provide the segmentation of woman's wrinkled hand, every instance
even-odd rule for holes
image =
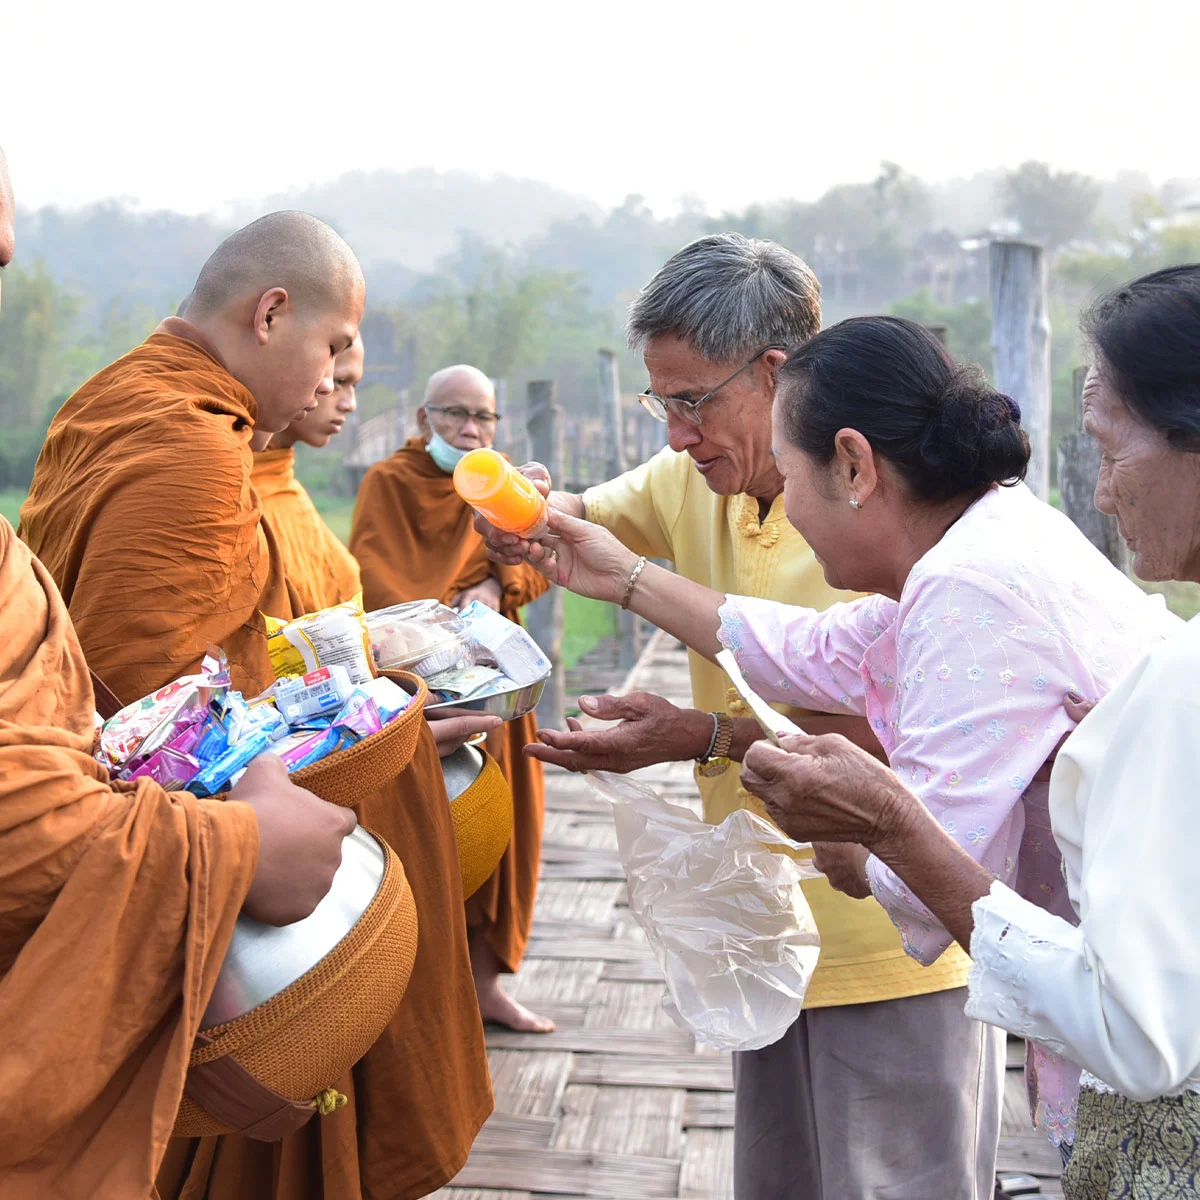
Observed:
[[[551,582],[583,596],[617,604],[621,601],[637,558],[606,529],[591,522],[551,509],[547,513],[549,530],[541,540],[527,544],[526,559]]]
[[[867,875],[867,862],[870,856],[866,848],[856,843],[832,842],[814,842],[814,864],[825,876],[834,889],[856,899],[866,899],[872,897],[872,893]]]
[[[490,560],[501,564],[515,566],[527,561],[529,542],[519,536],[497,528],[478,512],[474,516],[474,527],[483,539]],[[543,497],[549,498],[553,486],[549,470],[541,463],[529,462],[519,468],[520,473],[530,480]]]
[[[614,726],[584,730],[578,721],[568,718],[568,731],[539,729],[538,741],[525,746],[525,755],[578,772],[596,770],[625,773],[658,763],[691,759],[703,754],[711,737],[712,718],[695,710],[683,710],[653,693],[637,692],[622,696],[580,696],[580,709],[595,720],[621,722]]]
[[[890,768],[840,735],[782,737],[778,746],[768,741],[758,741],[746,752],[741,778],[744,786],[763,801],[771,818],[789,836],[800,842],[855,842],[877,853],[878,844],[885,840],[910,806],[920,802],[904,788]]]

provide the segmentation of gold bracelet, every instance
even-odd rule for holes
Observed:
[[[627,607],[635,585],[646,564],[647,560],[645,556],[639,556],[627,583],[624,594],[619,604],[623,609]]]

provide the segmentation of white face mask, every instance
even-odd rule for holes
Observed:
[[[441,470],[448,474],[453,473],[455,466],[469,451],[452,446],[434,430],[426,447],[427,451]]]

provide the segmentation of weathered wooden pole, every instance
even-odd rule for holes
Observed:
[[[1032,454],[1026,481],[1039,498],[1048,500],[1050,479],[1050,428],[1051,404],[1050,357],[1050,327],[1048,315],[1048,268],[1044,249],[1029,243],[997,241],[990,246],[990,289],[993,328],[992,341],[995,386],[1021,406],[1022,423],[1030,439]]]
[[[931,324],[926,326],[928,330],[940,343],[944,348],[947,344],[948,327],[944,324]]]
[[[601,349],[597,352],[602,415],[604,422],[604,480],[611,480],[624,473],[627,468],[618,366],[615,354],[610,350]],[[618,667],[624,671],[629,671],[637,660],[639,651],[639,626],[636,615],[622,608],[617,615]]]
[[[1076,368],[1073,378],[1074,406],[1076,431],[1063,436],[1058,443],[1058,484],[1063,511],[1090,541],[1116,566],[1123,571],[1128,571],[1128,553],[1114,517],[1103,514],[1095,507],[1094,496],[1100,465],[1100,451],[1094,440],[1082,432],[1082,391],[1087,368]]]
[[[562,664],[563,604],[561,589],[554,587],[527,607],[529,632],[553,664],[553,673],[545,688],[537,710],[538,723],[543,727],[565,728],[565,682]],[[564,413],[557,401],[556,383],[551,380],[530,381],[527,388],[526,422],[531,458],[547,467],[556,484],[564,479]]]

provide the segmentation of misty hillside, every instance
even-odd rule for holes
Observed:
[[[104,311],[114,300],[129,308],[143,307],[161,315],[179,303],[208,255],[229,231],[261,214],[284,207],[303,208],[329,221],[342,232],[363,261],[373,299],[392,302],[405,298],[418,277],[456,247],[458,232],[467,230],[488,244],[516,246],[560,221],[604,218],[602,207],[538,181],[499,177],[488,179],[462,171],[440,172],[427,168],[408,171],[351,172],[331,182],[239,205],[236,216],[227,220],[162,211],[141,213],[121,200],[109,200],[71,211],[50,207],[20,213],[22,260],[42,259],[56,280],[85,295],[94,311]]]
[[[352,244],[366,268],[385,263],[395,263],[416,271],[432,270],[437,260],[455,248],[458,232],[468,230],[482,240],[498,246],[517,246],[557,221],[583,216],[600,219],[606,210],[589,199],[564,192],[545,182],[501,176],[486,179],[465,171],[438,172],[429,167],[401,172],[386,170],[348,173],[333,181],[267,197],[262,205],[245,209],[246,218],[279,208],[301,208],[330,221]]]

